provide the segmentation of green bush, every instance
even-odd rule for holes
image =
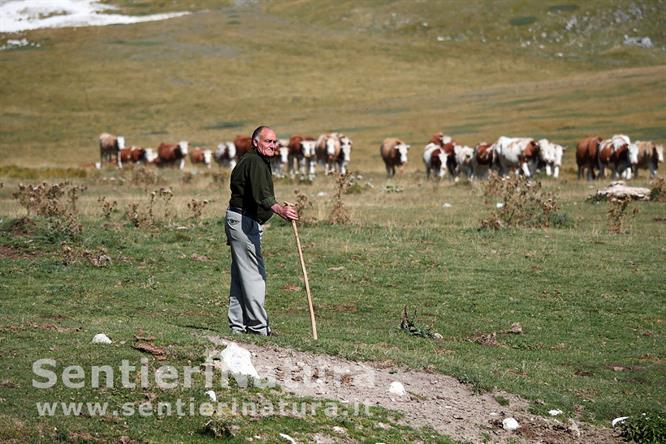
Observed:
[[[633,441],[640,444],[661,444],[666,443],[666,416],[660,413],[645,413],[641,415],[630,417],[620,424],[621,436],[628,441]]]

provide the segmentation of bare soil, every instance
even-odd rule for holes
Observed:
[[[511,394],[499,391],[476,394],[466,385],[451,377],[441,374],[416,371],[398,367],[387,367],[376,363],[351,361],[335,356],[308,353],[274,346],[262,346],[234,341],[251,352],[254,366],[262,377],[269,375],[287,392],[295,395],[349,403],[360,402],[401,412],[403,423],[412,427],[429,426],[441,433],[457,440],[472,442],[568,443],[572,442],[591,443],[603,443],[624,442],[612,429],[594,426],[566,418],[541,417],[528,412],[528,401]],[[521,427],[515,431],[503,430],[502,419],[514,417]],[[402,383],[407,393],[403,397],[390,393],[389,388],[394,380]],[[211,342],[221,349],[231,342],[216,336],[208,336]],[[500,405],[495,397],[508,399],[508,405]]]

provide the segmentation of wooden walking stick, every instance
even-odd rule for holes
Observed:
[[[299,256],[304,278],[307,297],[310,317],[313,338],[316,340],[318,339],[315,315],[314,311],[313,302],[310,290],[308,277],[305,264],[298,232],[296,221],[292,220],[292,226],[296,240]],[[286,202],[284,203],[290,206],[294,206],[293,204]]]

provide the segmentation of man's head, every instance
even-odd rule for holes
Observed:
[[[252,135],[252,146],[262,155],[268,157],[273,157],[277,152],[277,137],[275,132],[268,126],[260,126],[255,129]]]

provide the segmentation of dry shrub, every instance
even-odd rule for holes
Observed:
[[[73,185],[68,182],[49,184],[45,182],[37,185],[30,185],[18,184],[18,190],[11,195],[17,200],[19,204],[26,209],[28,218],[35,216],[41,216],[46,218],[48,225],[48,236],[53,239],[78,237],[82,230],[82,226],[78,220],[77,203],[81,193],[87,190],[87,186]]]
[[[302,192],[298,189],[294,189],[294,194],[296,195],[296,199],[295,206],[300,219],[296,222],[299,226],[304,225],[315,223],[317,222],[317,218],[308,214],[308,210],[312,208],[313,204],[305,193]]]
[[[81,260],[85,260],[91,266],[99,268],[108,266],[112,264],[112,260],[105,248],[99,248],[96,250],[81,249],[63,242],[61,244],[61,253],[64,266],[80,262]]]
[[[117,201],[114,200],[110,202],[106,201],[106,196],[100,196],[97,200],[102,206],[102,214],[105,220],[110,220],[112,213],[116,210],[117,206]]]
[[[334,225],[339,224],[343,225],[349,223],[351,219],[348,211],[344,206],[342,199],[343,196],[351,185],[350,176],[349,174],[341,174],[336,179],[336,185],[337,187],[333,207],[329,216],[329,222]]]
[[[572,222],[567,214],[559,212],[559,206],[553,193],[546,192],[542,188],[541,182],[530,180],[523,176],[513,176],[502,178],[493,173],[484,185],[484,191],[487,197],[493,196],[502,201],[502,205],[491,213],[489,217],[481,221],[481,229],[497,229],[509,227],[559,227],[570,226]]]
[[[226,185],[227,180],[227,176],[228,175],[223,172],[211,172],[210,175],[213,184],[218,185]]]
[[[401,316],[400,329],[412,335],[426,338],[437,339],[441,339],[442,337],[438,332],[433,331],[431,327],[420,325],[416,323],[416,313],[414,312],[413,320],[409,318],[407,306],[405,305],[402,312]]]
[[[158,190],[150,192],[147,208],[143,209],[140,203],[136,202],[131,202],[125,210],[125,214],[128,220],[136,228],[151,226],[157,226],[159,221],[156,215],[156,204],[160,202],[163,209],[163,222],[170,222],[173,216],[171,206],[171,201],[173,197],[173,193],[170,188],[163,187]]]
[[[209,204],[209,200],[202,200],[192,199],[191,202],[187,203],[187,207],[192,213],[191,219],[195,220],[197,222],[201,220],[203,211],[205,207]]]
[[[662,177],[657,177],[651,181],[650,186],[651,184],[650,199],[651,201],[662,202],[666,202],[666,180]]]
[[[608,215],[609,232],[615,234],[620,234],[629,232],[626,226],[627,222],[627,216],[635,216],[639,211],[638,207],[634,207],[631,211],[627,211],[632,198],[628,196],[617,197],[616,195],[608,198],[609,207],[607,215]]]

